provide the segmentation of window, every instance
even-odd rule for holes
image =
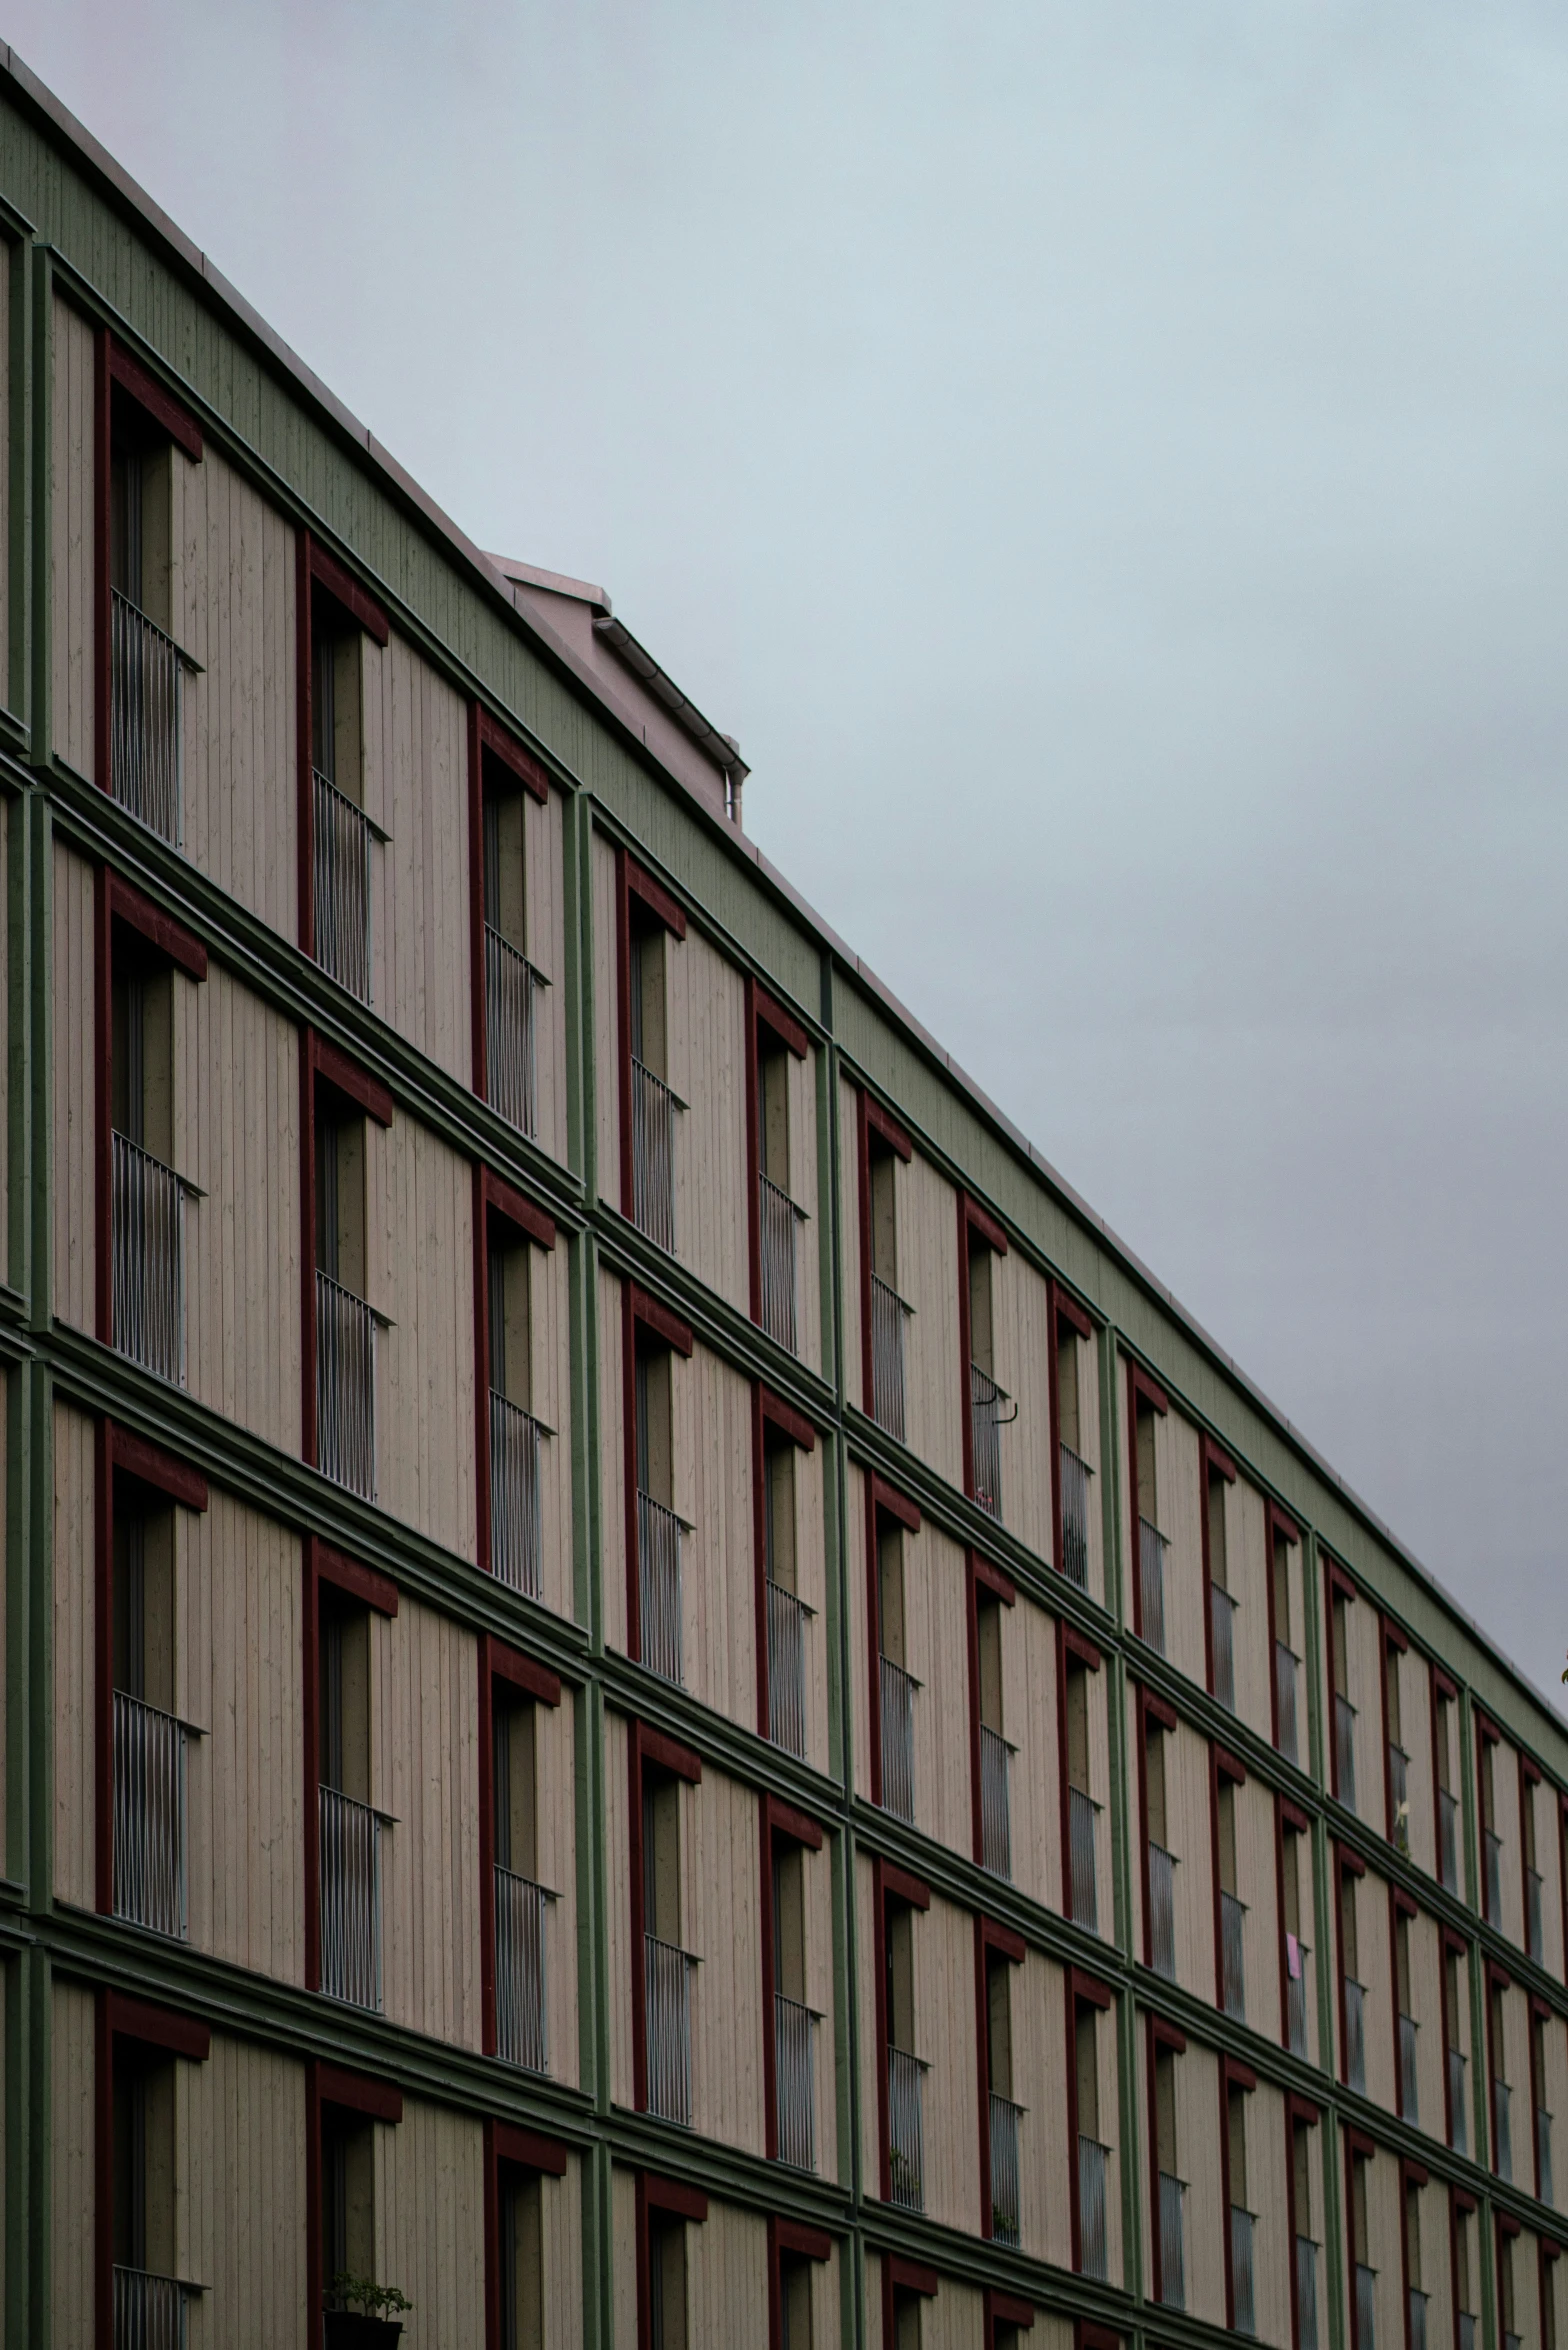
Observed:
[[[1089,1484],[1093,1473],[1087,1459],[1088,1437],[1081,1382],[1093,1360],[1086,1345],[1091,1325],[1053,1288],[1058,1453],[1059,1533],[1058,1563],[1065,1575],[1081,1589],[1089,1588]]]
[[[687,2271],[686,2222],[677,2216],[662,2213],[649,2216],[650,2334],[652,2350],[682,2350],[687,2341]]]
[[[1480,1819],[1482,1855],[1482,1907],[1487,1922],[1500,1929],[1502,1924],[1501,1876],[1502,1838],[1499,1829],[1494,1765],[1499,1736],[1490,1723],[1477,1715],[1477,1796]]]
[[[693,1345],[690,1329],[642,1294],[628,1285],[625,1341],[630,1360],[630,1392],[627,1411],[628,1477],[635,1494],[635,1532],[628,1544],[628,1612],[632,1650],[647,1668],[675,1684],[684,1680],[683,1550],[687,1523],[675,1510],[675,1404],[676,1358],[689,1359]]]
[[[1342,2028],[1342,2077],[1348,2086],[1362,2094],[1366,2093],[1366,2044],[1365,1989],[1359,1966],[1359,1879],[1354,1870],[1342,1865],[1340,1873],[1340,1896],[1339,1919],[1341,1956]]]
[[[108,1198],[100,1204],[108,1225],[108,1327],[99,1330],[128,1359],[175,1386],[185,1382],[184,1229],[187,1201],[200,1195],[176,1170],[175,966],[192,978],[205,978],[206,952],[115,877],[104,875],[110,906],[107,1003],[109,1046],[106,1095],[100,1108],[108,1123]]]
[[[1164,1398],[1156,1400],[1147,1383],[1133,1373],[1133,1500],[1137,1523],[1138,1569],[1136,1629],[1143,1640],[1162,1655],[1166,1653],[1166,1594],[1169,1540],[1160,1529],[1161,1498],[1158,1475],[1157,1422],[1165,1413]]]
[[[1478,2254],[1475,2242],[1476,2207],[1472,2199],[1455,2191],[1453,2197],[1453,2262],[1456,2317],[1455,2332],[1455,2350],[1476,2350],[1478,2336],[1477,2291],[1479,2285]]]
[[[1011,1814],[1011,1765],[1014,1749],[1005,1736],[1003,1705],[1003,1608],[1010,1603],[1010,1584],[1005,1593],[990,1569],[971,1561],[975,1689],[978,1711],[975,1760],[979,1810],[977,1856],[987,1872],[1009,1881],[1012,1875]]]
[[[961,1269],[961,1339],[968,1363],[968,1380],[965,1467],[967,1490],[984,1511],[999,1522],[1003,1516],[1001,1428],[1016,1418],[1016,1407],[999,1383],[996,1346],[995,1260],[1006,1253],[1007,1241],[1002,1229],[970,1199],[960,1198],[960,1228],[964,1259]]]
[[[195,464],[202,456],[202,437],[191,419],[109,337],[102,337],[109,380],[108,642],[100,645],[100,678],[108,719],[108,772],[99,779],[121,805],[174,847],[182,842],[183,688],[187,661],[176,641],[176,550],[174,544],[174,474],[181,457]]]
[[[382,2000],[381,1839],[385,1823],[371,1803],[371,1633],[369,1608],[333,1585],[323,1583],[318,1594],[318,1731],[320,1895],[320,1988],[328,1994],[364,2008],[379,2009]]]
[[[1098,1932],[1097,1895],[1097,1818],[1100,1806],[1092,1799],[1090,1720],[1090,1664],[1086,1656],[1064,1646],[1064,1729],[1067,1829],[1067,1915],[1090,1932]]]
[[[1284,1937],[1283,1949],[1285,2044],[1296,2054],[1305,2057],[1308,2052],[1307,2022],[1309,2007],[1307,1992],[1307,1961],[1311,1953],[1302,1935],[1302,1856],[1306,1832],[1298,1814],[1288,1817],[1281,1811],[1281,1913]]]
[[[1185,2182],[1180,2173],[1177,2104],[1177,2078],[1178,2050],[1170,2042],[1156,2038],[1153,2049],[1153,2082],[1157,2200],[1156,2227],[1160,2300],[1170,2307],[1185,2308],[1184,2211]]]
[[[677,1121],[684,1106],[670,1084],[670,960],[675,942],[685,937],[684,915],[667,894],[623,856],[621,865],[625,910],[625,1044],[627,1077],[623,1097],[623,1209],[654,1244],[673,1256],[677,1249]]]
[[[327,1478],[372,1501],[377,1492],[375,1380],[377,1329],[383,1320],[369,1302],[369,1196],[370,1126],[390,1124],[391,1104],[382,1091],[312,1038],[316,1069],[312,1091],[313,1121],[307,1149],[316,1274],[314,1294],[315,1336],[314,1431],[316,1465]]]
[[[385,616],[319,545],[307,540],[305,571],[309,660],[299,688],[308,714],[309,773],[301,775],[301,838],[309,847],[302,914],[307,948],[324,972],[364,1004],[373,1001],[372,864],[375,844],[387,838],[367,813],[365,747],[366,637],[384,647],[390,639]]]
[[[791,1058],[805,1063],[810,1046],[804,1029],[752,983],[748,983],[753,1107],[751,1149],[753,1159],[752,1314],[769,1336],[794,1355],[800,1352],[798,1243],[804,1212],[792,1197]]]
[[[1107,2202],[1109,2151],[1102,2122],[1099,2070],[1100,2007],[1096,2001],[1075,1995],[1073,2073],[1069,2086],[1073,2101],[1072,2121],[1077,2141],[1073,2180],[1076,2265],[1080,2272],[1101,2282],[1108,2281]]]
[[[1458,1808],[1454,1782],[1457,1694],[1452,1684],[1434,1672],[1434,1770],[1437,1793],[1440,1880],[1448,1891],[1459,1893]]]
[[[1268,1509],[1273,1663],[1274,1742],[1279,1752],[1292,1763],[1300,1762],[1300,1657],[1292,1604],[1290,1550],[1299,1539],[1295,1530],[1271,1504]]]
[[[1397,2006],[1398,2054],[1397,2094],[1400,2117],[1414,2126],[1419,2126],[1418,2028],[1414,2012],[1412,1981],[1411,1947],[1413,1915],[1397,1894],[1394,1901],[1394,1969]]]
[[[1467,2095],[1464,2016],[1465,2010],[1465,1950],[1456,1937],[1445,1935],[1443,1971],[1446,2094],[1449,2146],[1463,2155],[1468,2149]]]
[[[1376,2270],[1372,2264],[1368,2204],[1369,2173],[1372,2157],[1367,2151],[1352,2151],[1350,2165],[1350,2228],[1353,2269],[1351,2316],[1351,2339],[1354,2350],[1376,2350]]]
[[[1311,2123],[1294,2112],[1290,2120],[1289,2216],[1293,2237],[1292,2299],[1295,2350],[1318,2350],[1317,2295],[1317,2243],[1312,2222],[1314,2207]]]
[[[758,1515],[761,1553],[759,1647],[764,1673],[759,1693],[759,1727],[776,1745],[803,1758],[807,1751],[807,1659],[814,1611],[801,1596],[798,1453],[815,1449],[815,1433],[810,1423],[765,1390],[756,1391],[754,1472],[760,1487]]]
[[[175,2060],[164,2052],[116,2038],[113,2049],[112,2126],[113,2133],[112,2250],[116,2342],[181,2338],[184,2289],[176,2280],[176,2107]]]
[[[1021,2197],[1019,2126],[1022,2110],[1014,2098],[1013,1967],[1022,1963],[1026,1952],[1022,1940],[997,1927],[982,1922],[980,1953],[984,1976],[983,2038],[980,2053],[986,2153],[985,2201],[991,2239],[1016,2248],[1021,2240]]]
[[[893,2296],[894,2327],[893,2332],[894,2350],[919,2350],[922,2342],[922,2319],[923,2297],[909,2288],[895,2288]]]
[[[799,2171],[816,2170],[816,2032],[819,2018],[808,2002],[807,1851],[820,1849],[821,1833],[815,1824],[777,1804],[764,1803],[767,1877],[763,1926],[767,1941],[764,1995],[773,2008],[771,2062],[767,2067],[770,2100],[769,2153]]]
[[[1387,1815],[1389,1840],[1403,1853],[1409,1853],[1409,1755],[1403,1741],[1401,1687],[1402,1640],[1386,1629],[1384,1645],[1384,1697],[1387,1746]]]
[[[1547,2053],[1546,2040],[1550,2011],[1539,2003],[1532,2001],[1530,2029],[1530,2059],[1535,2163],[1535,2191],[1537,2199],[1547,2204],[1554,2203],[1551,2132],[1552,2116],[1546,2104]]]
[[[1356,1710],[1351,1697],[1350,1639],[1349,1612],[1355,1596],[1340,1577],[1332,1579],[1329,1618],[1333,1727],[1332,1750],[1334,1795],[1351,1811],[1357,1811],[1355,1731]]]
[[[1404,2183],[1403,2248],[1408,2301],[1407,2302],[1406,2350],[1426,2350],[1426,2323],[1428,2295],[1424,2287],[1421,2233],[1421,2187],[1416,2178],[1407,2175]]]
[[[497,2053],[504,2059],[541,2074],[550,2070],[546,1997],[546,1942],[549,1904],[554,1896],[540,1882],[538,1847],[538,1701],[501,1682],[492,1682],[492,1784],[495,2020]]]
[[[878,1654],[880,1733],[880,1800],[883,1808],[910,1822],[916,1818],[915,1761],[915,1700],[919,1685],[908,1669],[906,1590],[906,1541],[911,1529],[889,1511],[875,1506],[876,1629]]]
[[[1507,2023],[1507,1980],[1494,1972],[1490,1977],[1488,1994],[1489,2050],[1491,2073],[1492,2164],[1494,2172],[1505,2181],[1513,2180],[1511,2116],[1511,2091],[1508,2076]]]
[[[898,1441],[906,1441],[906,1342],[911,1310],[899,1293],[899,1254],[897,1166],[912,1156],[911,1147],[879,1113],[874,1124],[867,1104],[864,1140],[866,1183],[863,1204],[867,1222],[866,1265],[868,1279],[867,1318],[868,1406],[877,1423]]]
[[[543,2185],[540,2174],[508,2162],[498,2166],[498,2235],[500,2258],[501,2350],[545,2350],[544,2302]]]
[[[121,1472],[113,1473],[112,1560],[113,1794],[113,1914],[170,1937],[184,1938],[188,1927],[186,1775],[188,1732],[175,1709],[176,1622],[175,1515],[164,1496]]]
[[[915,1913],[929,1907],[929,1891],[923,1884],[884,1862],[877,1862],[877,1896],[880,1937],[879,2022],[885,2043],[886,2091],[882,2188],[885,2201],[916,2212],[924,2210],[923,2081],[926,2066],[918,2051]]]
[[[634,1725],[634,1845],[631,1888],[635,1961],[641,1975],[639,2031],[634,2033],[634,2063],[640,2104],[650,2113],[689,2126],[691,2121],[691,2068],[693,1985],[697,1962],[685,1944],[687,1789],[701,1783],[701,1767],[696,1755],[640,1725]]]
[[[481,1310],[477,1332],[478,1382],[482,1399],[478,1430],[478,1465],[481,1497],[480,1560],[506,1585],[537,1601],[545,1598],[542,1468],[550,1414],[547,1370],[544,1397],[536,1394],[534,1304],[535,1250],[550,1251],[555,1243],[554,1221],[487,1168],[476,1173],[475,1206]]]
[[[1167,1729],[1145,1704],[1144,1768],[1147,1914],[1146,1928],[1147,1964],[1173,1981],[1176,1976],[1175,1925],[1175,1855],[1171,1852],[1167,1786]]]
[[[1247,2336],[1256,2333],[1256,2300],[1254,2266],[1255,2215],[1252,2209],[1249,2190],[1247,2136],[1247,2090],[1233,2077],[1226,2086],[1226,2152],[1229,2198],[1228,2275],[1230,2309],[1229,2324],[1234,2331]]]
[[[1517,2234],[1517,2225],[1499,2220],[1497,2246],[1500,2326],[1504,2350],[1521,2350],[1522,2340],[1517,2302],[1515,2274]]]
[[[323,2281],[328,2309],[347,2307],[342,2288],[349,2280],[375,2277],[374,2182],[374,2123],[361,2114],[325,2107],[322,2120],[322,2215]]]
[[[549,983],[530,958],[527,837],[529,797],[546,804],[549,790],[541,768],[482,711],[475,710],[470,757],[477,762],[482,915],[481,960],[476,1006],[483,1052],[476,1052],[476,1083],[482,1071],[484,1097],[507,1123],[530,1139],[538,1135],[537,1036],[541,990]]]
[[[1219,2005],[1232,2020],[1245,2021],[1245,1906],[1240,1897],[1237,1852],[1237,1783],[1228,1769],[1216,1758],[1216,1833],[1219,1927]]]
[[[1525,1946],[1534,1964],[1544,1965],[1543,1881],[1538,1859],[1536,1806],[1540,1781],[1533,1767],[1521,1758],[1519,1790],[1525,1905]]]
[[[781,2322],[781,2350],[812,2350],[813,2339],[812,2316],[812,2263],[805,2255],[786,2253],[780,2255],[779,2274],[779,2291]]]

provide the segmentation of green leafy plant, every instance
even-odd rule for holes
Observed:
[[[366,2316],[409,2311],[415,2305],[397,2287],[375,2283],[373,2279],[357,2277],[346,2271],[341,2271],[333,2277],[329,2290],[334,2300],[344,2307],[358,2307]]]

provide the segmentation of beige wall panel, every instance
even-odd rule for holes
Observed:
[[[745,998],[743,977],[692,929],[683,944],[672,941],[667,958],[669,1083],[687,1107],[676,1123],[676,1253],[696,1275],[744,1314],[749,1312],[749,1219],[745,1122]]]
[[[1052,1448],[1049,1379],[1049,1289],[1045,1278],[1015,1250],[991,1258],[996,1381],[1013,1399],[1017,1416],[1000,1428],[1002,1523],[1041,1558],[1053,1558]]]
[[[1436,1921],[1424,1912],[1410,1922],[1409,1937],[1412,2011],[1417,2025],[1416,2050],[1417,2120],[1427,2133],[1441,2141],[1445,2133],[1445,2087],[1442,2022],[1442,1939]]]
[[[1553,2186],[1552,2205],[1559,2211],[1568,2209],[1568,2140],[1556,2117],[1568,2115],[1568,2026],[1555,2013],[1547,2022],[1544,2034],[1546,2108],[1554,2117],[1552,2126]]]
[[[364,637],[364,806],[391,836],[372,856],[374,1005],[407,1040],[466,1085],[471,1075],[469,832],[466,704],[396,632],[384,650]]]
[[[957,1208],[954,1187],[917,1151],[910,1164],[895,1162],[897,1253],[900,1292],[914,1313],[905,1331],[906,1437],[910,1449],[955,1487],[962,1488],[962,1374],[959,1339]]]
[[[1013,2097],[1024,2109],[1019,2125],[1019,2151],[1022,2251],[1066,2269],[1071,2266],[1071,2181],[1066,2117],[1068,2105],[1066,1992],[1062,1967],[1031,1947],[1022,1966],[1011,1969],[1013,2068]]]
[[[1513,2254],[1514,2322],[1525,2350],[1541,2350],[1540,2240],[1533,2232],[1523,2231],[1515,2243]]]
[[[54,1190],[53,1297],[55,1315],[80,1330],[96,1332],[95,1251],[94,1082],[96,1042],[93,868],[56,838],[53,847],[52,1041],[54,1058],[53,1153]]]
[[[1063,1909],[1062,1812],[1057,1630],[1055,1619],[1021,1593],[1013,1609],[1001,1612],[1003,1731],[1016,1747],[1010,1773],[1013,1879],[1021,1893],[1053,1909]],[[1104,1783],[1091,1789],[1103,1801]]]
[[[1225,2242],[1229,2226],[1219,2161],[1215,2157],[1222,2111],[1219,2066],[1214,2052],[1189,2040],[1187,2050],[1176,2063],[1178,2160],[1187,2185],[1185,2201],[1187,2313],[1223,2327],[1225,2320]]]
[[[375,2124],[375,2248],[377,2281],[397,2284],[415,2303],[405,2322],[407,2339],[428,2344],[480,2344],[485,2331],[484,2171],[482,2126],[479,2119],[408,2097],[400,2124]]]
[[[618,1210],[621,1205],[619,1058],[620,1050],[618,936],[614,845],[596,828],[592,838],[591,859],[592,968],[597,1178],[600,1196]]]
[[[1534,2175],[1533,2122],[1530,2087],[1528,1994],[1516,1984],[1503,1993],[1503,2047],[1497,2051],[1495,2062],[1501,2078],[1510,2086],[1510,2133],[1513,2180],[1527,2192],[1533,2192]]]
[[[858,1145],[859,1090],[845,1078],[840,1080],[838,1113],[840,1144],[838,1172],[845,1401],[861,1410],[869,1408],[864,1392],[864,1306],[861,1291],[861,1232]]]
[[[553,2350],[579,2350],[583,2338],[582,2159],[574,2154],[569,2157],[565,2174],[558,2179],[545,2174],[541,2181],[541,2228],[543,2255],[544,2337]]]
[[[558,1707],[539,1706],[536,1715],[538,1862],[541,1882],[557,1894],[548,1915],[547,1981],[549,2069],[553,2077],[574,2086],[579,2079],[575,1722],[576,1697],[568,1686]]]
[[[818,1054],[813,1047],[802,1062],[788,1057],[789,1152],[791,1197],[805,1213],[805,1221],[797,1224],[797,1334],[801,1359],[814,1370],[822,1369],[821,1284],[821,1252],[827,1241],[819,1197],[818,1146]]]
[[[622,1282],[601,1267],[597,1282],[599,1435],[601,1591],[606,1645],[624,1654],[628,1651],[626,1593],[628,1553],[626,1518],[626,1410]]]
[[[692,2344],[763,2343],[768,2340],[768,2284],[767,2221],[759,2215],[710,2199],[706,2222],[688,2226],[686,2238],[688,2290],[686,2339]]]
[[[1377,2272],[1374,2294],[1374,2335],[1377,2342],[1396,2343],[1401,2342],[1406,2311],[1401,2247],[1403,2215],[1399,2164],[1390,2152],[1381,2152],[1369,2162],[1367,2181],[1367,2211],[1369,2242]]]
[[[530,794],[524,793],[526,936],[529,960],[550,983],[542,998],[536,1032],[536,1078],[539,1145],[564,1165],[568,1158],[565,909],[563,834],[566,800],[554,789],[543,807]]]
[[[176,1512],[177,1609],[175,1709],[203,1732],[188,1748],[189,1928],[193,1946],[239,1965],[294,1983],[303,1982],[304,1838],[301,1773],[291,1762],[303,1753],[301,1550],[297,1535],[213,1485],[207,1513]]]
[[[70,1982],[54,1980],[51,2026],[52,2098],[51,2133],[52,2305],[54,2350],[94,2350],[96,2335],[94,2306],[95,2152],[95,2004],[93,1994]]]
[[[1243,1970],[1247,2024],[1276,2046],[1284,2029],[1280,2006],[1280,1938],[1276,1848],[1276,1817],[1272,1793],[1261,1781],[1251,1778],[1235,1791],[1238,1891],[1246,1910],[1243,1926]]]
[[[864,1471],[852,1461],[847,1464],[846,1490],[847,1528],[845,1580],[849,1626],[850,1680],[849,1702],[853,1717],[851,1771],[853,1788],[869,1802],[872,1789],[869,1697],[873,1628],[868,1621],[866,1488]]]
[[[627,2109],[634,2108],[633,1997],[629,1791],[629,1732],[626,1718],[607,1709],[604,1715],[605,1921],[611,2101]]]
[[[392,1320],[377,1336],[377,1498],[382,1507],[470,1561],[476,1556],[475,1473],[475,1377],[472,1173],[468,1162],[413,1118],[399,1114],[386,1131],[367,1122],[370,1210],[369,1301]]]
[[[678,1446],[677,1457],[691,1463],[690,1494],[683,1494],[679,1469],[676,1478],[677,1504],[694,1529],[683,1541],[682,1604],[685,1683],[698,1700],[748,1728],[758,1727],[758,1680],[751,1382],[699,1343],[676,1383],[690,1397],[689,1446]]]
[[[861,2134],[860,2156],[866,2195],[880,2197],[881,2158],[880,2135],[880,2080],[884,2058],[877,2042],[877,1986],[875,1873],[872,1861],[861,1848],[855,1855],[853,1891],[857,1914],[855,1999],[857,2012],[860,2073],[859,2107]]]
[[[572,1480],[571,1266],[569,1249],[563,1234],[553,1250],[531,1250],[531,1358],[533,1409],[548,1431],[540,1451],[541,1585],[543,1603],[566,1618],[575,1614],[574,1535]]]
[[[1288,2136],[1283,2095],[1271,2085],[1262,2081],[1246,2102],[1247,2170],[1247,2206],[1254,2214],[1254,2301],[1257,2337],[1281,2350],[1288,2350],[1291,2343],[1291,2283],[1294,2255],[1289,2233],[1287,2159]],[[1236,2182],[1232,2183],[1233,2200],[1241,2200]]]
[[[1390,2113],[1397,2109],[1395,2062],[1396,2034],[1393,2011],[1391,1920],[1388,1883],[1369,1871],[1358,1885],[1356,1918],[1360,1974],[1364,1987],[1366,2094]]]
[[[1225,1487],[1225,1535],[1228,1588],[1236,1604],[1232,1624],[1236,1710],[1238,1717],[1267,1741],[1272,1742],[1272,1656],[1269,1634],[1269,1568],[1265,1506],[1262,1494],[1240,1478]]]
[[[1175,1858],[1175,1952],[1178,1983],[1206,2001],[1214,2000],[1217,1982],[1215,1940],[1214,1868],[1209,1747],[1206,1741],[1183,1721],[1166,1741],[1167,1806]]]
[[[96,781],[94,702],[94,459],[95,370],[93,329],[67,304],[57,297],[53,304],[53,371],[51,405],[51,688],[55,753],[83,776]]]
[[[172,450],[173,523],[172,634],[201,670],[185,674],[184,848],[192,863],[232,897],[294,944],[298,936],[298,855],[296,559],[295,530],[220,455],[209,438],[199,465]]]
[[[924,2304],[920,2334],[921,2350],[985,2350],[984,2298],[980,2289],[946,2278],[941,2281],[936,2296]]]
[[[301,1439],[301,1219],[299,1030],[214,960],[201,985],[177,973],[173,985],[176,1070],[174,1148],[175,1167],[207,1195],[185,1209],[188,1382],[194,1398],[284,1451],[299,1454]]]
[[[405,1595],[395,1620],[371,1614],[373,1801],[397,1823],[382,1836],[385,2009],[390,2020],[472,2049],[480,2045],[478,1754],[478,1657],[474,1635]]]
[[[1550,2295],[1553,2339],[1561,2343],[1568,2331],[1568,2272],[1568,2263],[1560,2257],[1545,2264],[1543,2283],[1543,2300]],[[1543,2333],[1546,2320],[1543,2310]]]
[[[953,1850],[973,1855],[973,1823],[968,1686],[968,1631],[965,1557],[959,1546],[925,1520],[919,1533],[905,1538],[906,1667],[921,1685],[914,1700],[914,1783],[916,1824]]]
[[[978,2159],[978,2053],[975,2029],[975,1951],[973,1917],[945,1900],[934,1896],[929,1911],[914,1918],[914,2006],[919,2044],[913,2053],[926,2059],[922,2113],[926,2175],[925,2214],[936,2222],[976,2233],[980,2223]]]
[[[304,2066],[287,2055],[215,2033],[207,2061],[175,2064],[176,2138],[181,2151],[176,2190],[176,2275],[208,2287],[188,2303],[189,2350],[271,2350],[274,2344],[304,2340],[308,2326],[306,2260],[306,2100]]]
[[[54,1890],[57,1898],[88,1910],[95,1908],[95,1811],[93,1725],[95,1590],[95,1423],[61,1403],[54,1410],[54,1582],[53,1649],[54,1671]]]
[[[762,2038],[761,1865],[759,1799],[754,1791],[709,1768],[698,1787],[682,1787],[683,1841],[683,1907],[688,1923],[686,1948],[700,1959],[693,1999],[692,2096],[693,2126],[704,2135],[761,2155],[765,2145]]]
[[[1174,1409],[1156,1420],[1156,1487],[1162,1532],[1166,1535],[1164,1618],[1167,1658],[1199,1687],[1206,1686],[1206,1597],[1202,1565],[1202,1516],[1204,1505],[1198,1431]]]
[[[617,2350],[623,2345],[635,2345],[638,2340],[636,2192],[635,2171],[616,2165],[612,2171],[612,2216],[613,2246],[611,2257],[613,2264],[612,2299],[613,2340]]]

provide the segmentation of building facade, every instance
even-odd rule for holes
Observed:
[[[1228,2330],[1283,2350],[1558,2350],[1568,2237],[1567,1737],[1506,1661],[756,852],[741,827],[744,763],[590,589],[473,549],[9,54],[0,59],[0,753],[5,1282],[0,1933],[4,2342],[33,2349],[346,2343],[356,2279],[399,2290],[408,2348],[1200,2350]]]

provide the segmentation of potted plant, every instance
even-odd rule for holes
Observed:
[[[386,2313],[407,2311],[414,2305],[399,2289],[341,2271],[331,2281],[324,2318],[324,2350],[387,2350],[399,2340],[403,2331],[401,2320]]]

